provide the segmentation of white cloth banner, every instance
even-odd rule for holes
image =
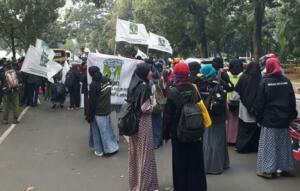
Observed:
[[[119,105],[123,104],[127,96],[127,90],[129,86],[131,79],[137,65],[138,61],[136,60],[123,57],[108,55],[96,53],[89,53],[87,63],[87,67],[95,66],[99,67],[103,75],[109,77],[112,81],[112,85],[113,83],[112,89],[111,104],[115,105]],[[90,84],[92,79],[91,78],[91,77],[88,72],[88,83]]]
[[[173,54],[173,50],[169,42],[165,37],[161,36],[155,34],[150,32],[149,34],[148,47],[149,49],[153,49],[165,52],[172,54]]]
[[[67,73],[70,69],[70,67],[68,63],[66,62],[65,61],[62,71],[62,83],[65,83],[66,75]]]
[[[35,47],[31,46],[30,46],[26,54],[25,59],[22,66],[21,71],[27,73],[43,77],[49,79],[50,79],[61,70],[62,70],[62,66],[59,64],[53,61],[49,61],[46,63],[41,62],[43,56],[41,52],[38,51]]]
[[[116,34],[115,41],[117,42],[121,42],[121,41],[130,43],[131,44],[135,44],[148,45],[148,40],[149,36],[145,26],[142,24],[134,23],[132,22],[119,19],[117,19],[116,30]]]
[[[143,52],[142,52],[139,48],[135,57],[136,58],[140,56],[142,59],[146,59],[149,58],[148,55]]]
[[[42,41],[44,40],[37,39],[36,41],[36,45],[35,46],[37,51],[42,55],[41,60],[41,64],[47,64],[47,62],[53,60],[54,56],[55,56],[55,52],[50,48],[49,47],[46,42]]]

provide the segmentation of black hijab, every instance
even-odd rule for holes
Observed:
[[[198,62],[192,62],[188,64],[189,68],[191,73],[190,74],[192,79],[196,77],[199,72],[200,72],[201,66]]]
[[[229,72],[230,70],[231,74],[236,75],[241,74],[239,73],[243,72],[243,62],[242,64],[241,60],[237,59],[233,60],[229,63]]]
[[[242,76],[241,77],[236,86],[236,91],[239,93],[241,101],[245,107],[246,107],[249,112],[253,112],[253,107],[256,97],[259,85],[260,82],[262,77],[261,76],[260,68],[259,64],[255,62],[250,62],[246,70]]]
[[[139,63],[141,64],[138,64],[133,75],[128,89],[127,100],[136,104],[136,108],[140,111],[140,107],[150,98],[151,94],[151,88],[149,84],[149,80],[147,78],[149,71],[150,73],[150,68],[148,64],[144,63]]]
[[[92,81],[90,85],[90,90],[96,92],[97,92],[101,91],[103,78],[102,73],[101,73],[99,68],[96,66],[90,66],[88,70],[91,77],[92,77]]]

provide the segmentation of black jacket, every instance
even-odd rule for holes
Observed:
[[[296,118],[298,114],[296,109],[296,105],[295,94],[291,82],[285,77],[281,75],[278,76],[264,77],[260,83],[256,101],[254,109],[255,109],[257,122],[263,126],[269,128],[288,128],[291,121]]]
[[[163,119],[163,136],[165,140],[167,140],[171,138],[177,138],[177,128],[179,121],[181,113],[182,108],[178,99],[178,95],[172,91],[168,89],[167,101],[164,112]],[[192,84],[185,84],[183,85],[178,86],[174,87],[177,88],[180,93],[184,98],[184,103],[193,102],[197,103],[199,100],[197,93],[195,89]]]
[[[112,87],[111,82],[108,78],[104,77],[103,78],[101,83],[94,83],[92,82],[90,86],[89,97],[89,111],[88,113],[90,118],[93,118],[95,115],[100,116],[105,116],[110,114],[111,112],[111,89]],[[100,86],[102,87],[97,87]]]

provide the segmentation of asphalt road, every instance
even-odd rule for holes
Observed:
[[[127,143],[124,138],[120,137],[120,150],[118,154],[110,158],[100,158],[93,155],[88,146],[88,134],[89,128],[87,123],[83,119],[82,114],[82,110],[70,112],[65,109],[51,110],[49,104],[44,104],[36,108],[31,108],[26,114],[21,122],[0,146],[0,191],[22,191],[25,187],[34,186],[36,191],[126,191],[128,179],[127,170]],[[235,153],[231,147],[230,152],[231,168],[223,174],[214,176],[213,175],[207,176],[209,190],[218,191],[261,191],[292,191],[299,190],[300,184],[300,164],[297,162],[297,168],[294,173],[296,177],[271,180],[267,180],[260,178],[255,175],[256,168],[256,154],[250,154],[243,155]],[[171,147],[168,143],[163,148],[156,151],[157,164],[158,168],[160,189],[162,191],[172,187],[171,166]],[[8,126],[0,125],[0,133],[2,134]]]

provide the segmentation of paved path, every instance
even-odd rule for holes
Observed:
[[[43,105],[37,108],[31,108],[27,113],[22,121],[0,146],[0,191],[21,191],[28,186],[34,186],[36,191],[126,191],[128,178],[127,173],[127,144],[124,138],[120,138],[120,152],[116,155],[110,158],[96,158],[88,148],[88,134],[89,128],[82,116],[82,111],[69,112],[65,110],[51,110],[49,105]],[[293,178],[283,178],[275,180],[266,180],[255,176],[256,154],[241,155],[236,153],[230,147],[231,168],[222,175],[214,176],[208,176],[208,184],[209,190],[216,191],[251,191],[255,190],[260,191],[295,191],[300,189],[300,166],[297,162],[297,170],[293,173],[297,176]],[[160,189],[161,191],[171,187],[172,183],[171,172],[171,146],[168,144],[161,149],[157,150],[156,155],[158,165]],[[6,126],[0,125],[0,131],[7,128]]]

